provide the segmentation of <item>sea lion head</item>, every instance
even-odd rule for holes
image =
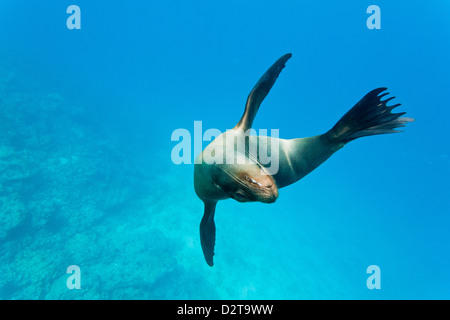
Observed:
[[[256,201],[266,203],[273,203],[278,197],[278,188],[272,176],[266,174],[263,169],[256,165],[250,166],[238,166],[234,165],[224,170],[225,174],[221,174],[216,184],[232,198],[240,202],[254,202]]]

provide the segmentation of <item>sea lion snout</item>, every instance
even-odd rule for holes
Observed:
[[[244,173],[241,177],[241,181],[243,181],[245,186],[247,197],[246,201],[257,201],[265,203],[271,203],[275,202],[278,197],[278,189],[275,182],[271,176],[267,175],[258,175],[258,177],[253,177]]]
[[[265,203],[271,203],[275,202],[278,197],[278,192],[277,188],[270,188],[268,191],[268,192],[258,194],[257,201]]]

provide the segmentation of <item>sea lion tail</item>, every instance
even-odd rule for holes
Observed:
[[[407,112],[391,113],[391,110],[401,105],[399,103],[392,106],[387,106],[387,103],[396,97],[391,97],[383,101],[380,99],[390,93],[379,94],[388,88],[376,88],[367,94],[351,109],[341,118],[331,130],[326,133],[327,137],[333,141],[338,141],[342,143],[346,143],[355,139],[366,136],[391,133],[402,132],[401,130],[393,130],[398,127],[404,127],[407,122],[415,121],[412,118],[400,117]]]

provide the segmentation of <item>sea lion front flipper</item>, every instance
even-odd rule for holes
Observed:
[[[289,53],[284,55],[275,62],[264,74],[256,84],[248,96],[244,113],[242,117],[234,129],[241,129],[244,131],[252,127],[252,124],[260,105],[270,91],[288,59],[292,57],[292,53]]]
[[[209,266],[213,266],[213,261],[215,241],[215,236],[216,230],[214,220],[214,215],[217,202],[210,202],[204,201],[204,214],[200,224],[200,236],[201,244],[204,256],[206,261]]]

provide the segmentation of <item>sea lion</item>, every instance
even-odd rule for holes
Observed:
[[[401,104],[387,106],[388,102],[394,98],[380,99],[390,93],[383,92],[388,88],[378,88],[368,93],[336,123],[332,129],[323,134],[311,137],[288,140],[248,134],[260,105],[271,89],[287,61],[293,55],[289,53],[282,56],[267,70],[251,91],[247,99],[244,114],[234,128],[222,134],[209,144],[196,159],[194,167],[194,185],[197,196],[204,202],[204,214],[200,224],[200,236],[203,253],[208,266],[213,266],[213,260],[215,241],[215,227],[214,218],[217,201],[232,198],[240,202],[248,202],[257,201],[265,203],[271,203],[277,200],[279,189],[298,181],[316,168],[350,141],[366,136],[399,132],[395,128],[404,126],[414,118],[400,117],[406,113],[390,113]],[[272,154],[278,155],[279,166],[277,171],[269,172],[268,165],[261,160],[260,147]],[[245,141],[244,145],[237,143],[238,140]]]

